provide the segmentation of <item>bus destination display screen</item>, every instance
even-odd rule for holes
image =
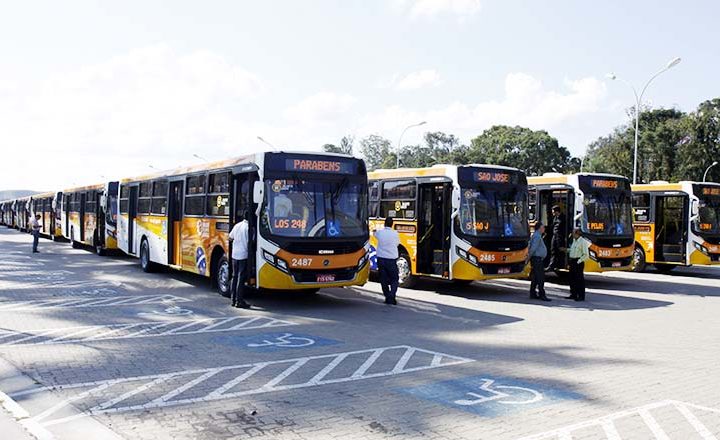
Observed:
[[[475,167],[462,167],[458,169],[458,178],[461,183],[470,183],[509,184],[516,185],[524,183],[522,177],[525,177],[522,173],[505,170],[489,169],[483,169]]]
[[[618,187],[618,182],[619,181],[615,180],[595,179],[591,179],[591,187],[595,188],[608,189],[617,189]]]
[[[312,172],[338,174],[354,174],[354,163],[325,159],[286,159],[286,165],[285,169],[289,171],[306,172]]]
[[[720,195],[720,187],[703,187],[702,190],[702,195],[716,195],[714,196]]]
[[[308,154],[284,153],[267,153],[265,166],[266,172],[282,172],[295,174],[310,173],[314,174],[335,175],[354,175],[361,176],[365,174],[363,162],[357,159],[331,156],[324,156]]]

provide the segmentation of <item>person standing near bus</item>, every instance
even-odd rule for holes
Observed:
[[[393,305],[397,305],[396,294],[399,284],[399,273],[397,265],[397,261],[399,257],[399,250],[400,240],[398,232],[393,229],[393,217],[386,217],[384,224],[384,228],[376,231],[374,234],[377,240],[376,254],[380,280],[382,290],[385,297],[385,304]]]
[[[577,228],[573,232],[573,241],[569,251],[570,287],[571,294],[568,298],[577,301],[585,301],[585,296],[584,264],[589,258],[589,244],[586,239],[582,237],[581,229]]]
[[[38,248],[39,241],[39,237],[41,226],[39,221],[41,217],[40,214],[36,214],[31,220],[31,233],[33,237],[33,244],[32,253],[39,253]]]
[[[546,271],[553,271],[559,268],[565,268],[565,254],[564,254],[566,246],[566,223],[565,216],[562,212],[560,206],[556,205],[552,207],[553,222],[552,220],[551,254],[550,261]]]
[[[528,256],[531,266],[530,299],[539,299],[543,301],[552,301],[547,296],[544,288],[545,274],[544,261],[547,255],[547,249],[543,237],[545,230],[545,225],[538,221],[535,227],[535,231],[532,236],[529,243]]]
[[[251,307],[244,299],[248,272],[248,238],[249,224],[246,219],[247,215],[243,212],[239,217],[239,222],[235,224],[229,235],[229,240],[232,247],[231,255],[232,259],[231,301],[233,307],[247,309]]]

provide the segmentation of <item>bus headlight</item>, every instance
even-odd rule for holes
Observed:
[[[459,247],[456,247],[456,253],[463,259],[469,262],[475,266],[478,266],[478,260],[476,256],[464,250]]]
[[[597,254],[593,250],[589,250],[589,255],[591,259],[597,261]]]
[[[281,270],[288,273],[288,266],[286,261],[282,259],[277,257],[269,252],[263,249],[263,257],[267,262]]]
[[[358,263],[357,268],[360,269],[365,265],[368,260],[368,254],[366,253],[359,259]]]
[[[695,248],[699,251],[705,254],[709,254],[709,250],[706,247],[699,243],[695,242],[693,242]]]

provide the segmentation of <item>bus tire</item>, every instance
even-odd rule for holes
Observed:
[[[460,286],[467,286],[472,284],[474,280],[456,279],[452,279],[453,283]]]
[[[676,265],[666,264],[662,264],[656,263],[654,265],[657,271],[663,273],[668,273],[675,269]]]
[[[399,279],[399,286],[405,288],[411,288],[415,285],[417,281],[417,277],[412,274],[412,268],[410,258],[406,253],[401,253],[398,258],[397,263]]]
[[[214,266],[215,266],[213,277],[214,283],[217,290],[220,295],[226,298],[231,297],[231,279],[230,264],[226,256],[222,255]]]
[[[148,240],[144,237],[141,242],[139,260],[140,258],[140,264],[143,271],[147,273],[150,273],[154,271],[154,264],[150,259],[150,250]]]
[[[646,259],[645,254],[641,246],[636,245],[633,252],[632,261],[632,272],[644,272],[646,268]]]

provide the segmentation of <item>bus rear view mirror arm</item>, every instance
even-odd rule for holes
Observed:
[[[261,204],[263,200],[263,193],[264,187],[263,182],[259,181],[255,181],[257,182],[254,182],[253,191],[253,202],[257,204]]]

